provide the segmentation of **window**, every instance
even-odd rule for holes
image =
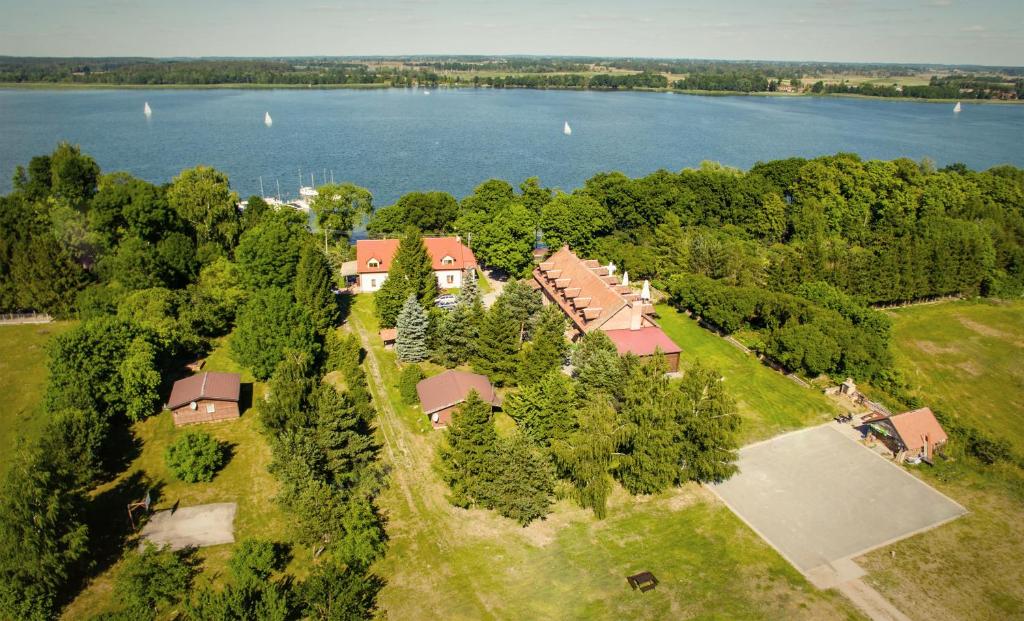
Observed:
[[[454,275],[450,274],[448,275],[447,276],[447,284],[452,285],[450,284],[454,284]]]
[[[206,409],[207,413],[211,413],[211,414],[215,412],[215,404],[211,403],[206,406]]]
[[[449,256],[444,256],[441,262],[444,265],[450,265],[454,264],[455,261],[453,257]]]
[[[380,266],[380,262],[379,260],[375,258],[370,258],[367,263],[368,267],[372,268],[376,268]]]
[[[375,288],[377,285],[377,280],[375,279],[371,279],[370,282],[370,286],[371,288]]]

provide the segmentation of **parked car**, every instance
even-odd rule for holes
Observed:
[[[438,307],[448,309],[454,308],[457,304],[457,299],[455,295],[449,294],[444,294],[436,298],[434,304]]]

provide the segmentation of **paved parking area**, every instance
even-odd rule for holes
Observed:
[[[712,488],[734,512],[798,569],[810,577],[825,566],[832,572],[843,572],[853,564],[848,560],[865,552],[958,517],[966,512],[964,508],[897,466],[862,446],[829,424],[784,435],[741,449],[739,462],[740,474]]]
[[[201,547],[234,542],[233,531],[233,522],[237,507],[236,503],[216,503],[176,509],[174,512],[168,510],[157,512],[151,517],[142,530],[142,537],[159,547],[167,545],[176,550],[191,546]]]

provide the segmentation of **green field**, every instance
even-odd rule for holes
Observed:
[[[1024,618],[1024,486],[1024,472],[1010,463],[984,467],[955,457],[961,448],[951,445],[952,461],[937,461],[936,467],[910,470],[966,507],[970,513],[951,523],[866,555],[857,562],[869,572],[867,581],[914,619],[993,619]],[[1024,303],[970,302],[951,302],[911,307],[890,312],[894,320],[894,352],[897,366],[918,386],[923,401],[984,430],[1011,440],[1019,454],[1024,446],[1024,378]]]
[[[653,497],[634,498],[616,489],[604,521],[566,501],[560,501],[547,519],[523,528],[489,511],[454,509],[445,498],[446,490],[435,470],[435,453],[442,433],[433,431],[417,408],[404,406],[397,395],[398,370],[393,352],[385,351],[378,336],[371,295],[358,295],[350,322],[368,350],[367,368],[379,412],[379,426],[386,460],[393,465],[391,485],[380,500],[388,521],[389,551],[375,568],[387,581],[379,603],[389,618],[502,619],[652,619],[685,618],[773,619],[780,618],[828,619],[859,618],[858,613],[837,593],[818,591],[706,490],[694,484]],[[645,594],[631,591],[624,577],[644,569],[653,572],[661,582],[656,590]]]
[[[1024,454],[1024,324],[1024,303],[972,302],[956,302],[913,307],[892,311],[896,365],[918,389],[917,394],[925,404],[962,419],[970,425],[1010,441],[1018,453]]]
[[[0,394],[4,395],[5,406],[0,412],[0,455],[9,456],[20,445],[35,439],[41,431],[45,421],[42,410],[42,398],[46,382],[46,363],[45,346],[49,339],[73,326],[76,322],[63,321],[46,324],[0,325]],[[8,458],[0,458],[0,477],[6,472],[10,462]]]
[[[837,406],[820,392],[801,386],[758,361],[754,355],[747,354],[711,332],[700,327],[696,321],[665,304],[656,307],[661,327],[682,349],[680,367],[684,368],[697,361],[720,372],[730,393],[736,400],[744,423],[741,434],[743,443],[764,439],[783,432],[826,422],[838,413]]]

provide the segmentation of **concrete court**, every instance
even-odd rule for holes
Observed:
[[[142,537],[159,547],[169,545],[174,551],[190,546],[201,547],[234,542],[233,523],[237,507],[236,503],[216,503],[176,509],[173,513],[169,510],[156,512],[142,529]]]
[[[829,424],[784,435],[740,449],[739,475],[711,487],[734,512],[798,569],[811,577],[825,569],[834,571],[846,566],[856,569],[850,558],[958,517],[967,512],[964,508],[889,461],[867,449]]]

